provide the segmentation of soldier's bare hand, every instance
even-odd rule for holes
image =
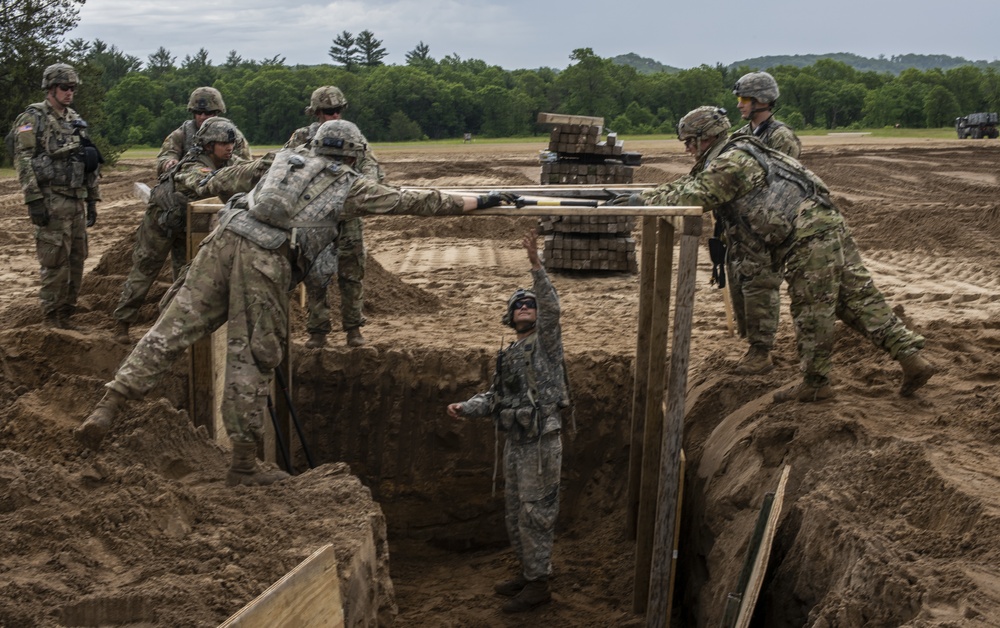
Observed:
[[[178,163],[178,159],[170,159],[164,162],[163,169],[163,173],[171,169]]]
[[[537,246],[537,231],[532,228],[522,239],[522,246],[526,249],[528,256],[533,268],[539,268],[541,264]]]
[[[462,403],[452,403],[447,406],[447,413],[451,418],[455,419],[462,418],[463,414],[462,407]]]

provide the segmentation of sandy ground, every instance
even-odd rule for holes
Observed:
[[[432,543],[412,530],[433,517],[404,498],[422,482],[393,475],[345,443],[330,443],[322,467],[266,490],[232,490],[220,485],[228,457],[179,413],[187,394],[182,364],[146,402],[134,404],[101,453],[82,452],[70,435],[129,348],[112,342],[111,319],[143,207],[131,197],[132,182],[153,180],[151,163],[127,161],[106,174],[75,331],[46,331],[39,326],[33,232],[14,180],[0,180],[0,359],[0,626],[75,626],[101,616],[106,625],[217,626],[324,542],[352,544],[352,521],[385,515],[393,588],[386,593],[384,623],[395,613],[397,626],[643,626],[631,611],[633,548],[623,530],[632,359],[635,351],[638,276],[625,274],[553,274],[564,308],[564,337],[582,425],[580,439],[567,441],[566,490],[556,547],[553,603],[527,618],[504,618],[490,586],[514,569],[489,491],[493,438],[446,425],[442,404],[481,388],[500,335],[499,310],[510,291],[529,280],[519,236],[535,222],[529,218],[374,218],[365,223],[370,262],[366,303],[368,348],[354,355],[336,341],[324,352],[304,352],[296,397],[302,407],[365,407],[365,426],[379,413],[339,392],[310,389],[308,368],[327,375],[376,361],[387,374],[397,356],[409,365],[390,373],[395,387],[421,382],[442,388],[418,417],[430,436],[411,451],[397,441],[392,452],[408,451],[411,470],[425,457],[448,456],[481,441],[466,490],[450,499],[483,505],[482,513],[455,515],[480,520],[477,533]],[[772,404],[772,392],[795,381],[797,369],[790,319],[784,310],[773,372],[741,379],[728,371],[745,348],[727,333],[720,293],[710,287],[707,252],[700,254],[685,435],[688,466],[674,626],[719,626],[724,599],[735,586],[763,493],[774,488],[783,464],[793,469],[755,626],[1000,626],[1000,422],[1000,295],[995,247],[1000,235],[999,144],[987,140],[889,141],[848,135],[804,138],[803,162],[829,183],[877,283],[910,326],[927,337],[927,355],[942,371],[912,399],[899,398],[900,368],[854,333],[841,326],[833,374],[839,395],[834,401],[815,405]],[[391,183],[417,185],[532,185],[538,179],[537,146],[472,144],[419,152],[397,149],[380,152]],[[631,142],[645,156],[636,182],[660,184],[688,170],[679,142]],[[292,314],[297,351],[306,337],[298,306]],[[156,317],[152,302],[143,311],[142,326]],[[399,441],[406,435],[389,430],[383,438]]]

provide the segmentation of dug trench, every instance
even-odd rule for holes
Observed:
[[[634,545],[624,530],[638,277],[625,274],[552,274],[563,303],[564,336],[575,405],[576,431],[566,424],[563,490],[554,557],[553,602],[525,617],[504,617],[491,586],[517,569],[502,528],[502,476],[493,495],[496,437],[490,423],[447,419],[444,406],[486,388],[502,334],[497,305],[528,276],[520,238],[531,220],[376,218],[365,222],[371,261],[366,279],[367,347],[349,350],[336,332],[325,350],[305,350],[302,308],[291,308],[294,398],[310,450],[321,465],[311,471],[296,443],[296,476],[273,487],[229,489],[222,484],[229,456],[191,424],[186,412],[186,367],[181,360],[147,401],[131,403],[100,452],[83,451],[70,436],[130,347],[114,343],[110,316],[126,272],[138,210],[123,191],[152,172],[148,164],[126,164],[105,176],[106,204],[96,228],[75,330],[42,330],[34,294],[31,234],[13,187],[2,181],[0,205],[9,278],[0,325],[0,626],[210,626],[219,624],[323,544],[334,543],[343,582],[368,584],[344,592],[356,625],[441,626],[641,626],[645,621],[632,612]],[[688,462],[673,626],[714,626],[737,580],[761,502],[786,464],[792,471],[754,626],[988,626],[1000,624],[1000,489],[996,449],[1000,441],[1000,299],[992,243],[1000,236],[994,146],[980,144],[830,146],[806,137],[807,163],[833,187],[877,282],[909,325],[927,337],[927,355],[941,371],[915,398],[898,397],[899,367],[847,328],[838,327],[834,374],[839,397],[818,405],[772,404],[771,395],[798,376],[791,323],[783,310],[772,373],[739,379],[728,372],[743,350],[728,334],[705,254],[700,259],[684,442]],[[382,156],[392,179],[420,185],[527,184],[535,151]],[[687,168],[673,143],[661,151],[651,145],[637,178],[652,183],[668,180]],[[153,321],[166,276],[152,292],[132,341]]]

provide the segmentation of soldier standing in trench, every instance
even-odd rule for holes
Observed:
[[[159,176],[168,171],[180,161],[193,148],[195,135],[204,122],[213,117],[226,113],[226,107],[220,92],[213,87],[199,87],[191,92],[187,109],[192,115],[191,119],[187,120],[165,138],[157,157],[157,175]],[[252,159],[250,146],[243,135],[237,130],[238,135],[234,147],[234,154],[243,161]]]
[[[363,222],[360,217],[346,219],[339,227],[339,236],[335,244],[337,253],[337,281],[341,298],[341,314],[342,328],[346,335],[346,344],[351,347],[362,346],[367,343],[360,330],[365,322],[363,311],[363,281],[365,273],[366,255],[363,238]],[[306,145],[315,135],[320,125],[327,121],[340,119],[348,104],[341,90],[334,86],[323,86],[315,89],[305,113],[317,119],[311,125],[297,129],[286,143],[284,148],[292,148]],[[305,280],[308,316],[306,326],[309,338],[304,345],[309,348],[319,348],[325,345],[327,335],[331,332],[330,313],[327,292],[330,277],[313,272]],[[355,169],[363,176],[380,183],[384,180],[384,174],[373,153],[368,149],[355,165]]]
[[[222,418],[233,447],[232,462],[225,482],[230,485],[267,485],[288,477],[282,470],[263,468],[256,460],[257,447],[263,441],[263,416],[274,368],[281,363],[286,342],[289,290],[328,255],[342,219],[366,214],[459,215],[480,208],[493,207],[513,198],[498,192],[477,196],[452,195],[433,190],[408,192],[363,179],[352,167],[368,148],[360,131],[350,122],[339,120],[323,123],[308,148],[280,150],[267,173],[249,194],[236,194],[219,213],[219,224],[203,242],[185,275],[171,288],[172,295],[154,324],[119,367],[97,407],[73,433],[87,448],[98,449],[128,399],[139,399],[147,395],[186,348],[228,322]]]
[[[900,394],[907,397],[927,383],[937,370],[920,354],[925,339],[907,328],[886,302],[862,260],[844,218],[833,203],[825,184],[796,160],[761,143],[757,138],[743,135],[730,138],[726,135],[730,125],[724,109],[705,105],[686,114],[678,124],[678,136],[696,162],[690,174],[656,188],[617,197],[611,203],[634,205],[698,205],[722,215],[725,222],[740,226],[734,237],[768,253],[773,266],[782,270],[788,289],[803,380],[796,388],[776,393],[773,400],[809,402],[832,398],[835,394],[829,379],[837,318],[898,360],[904,370]]]
[[[44,101],[30,105],[14,122],[14,164],[35,231],[37,255],[41,271],[40,297],[44,326],[71,330],[70,317],[74,314],[81,285],[85,260],[88,255],[87,228],[95,225],[97,220],[96,204],[100,199],[99,184],[101,156],[87,134],[87,124],[71,107],[75,94],[81,83],[73,66],[58,62],[44,69],[41,85],[46,94]]]
[[[497,430],[507,434],[503,457],[505,489],[505,523],[510,541],[522,569],[513,579],[495,585],[495,593],[512,598],[501,607],[504,612],[513,613],[529,611],[552,600],[548,585],[556,519],[558,515],[562,453],[560,409],[569,405],[561,331],[559,298],[541,263],[537,247],[537,233],[532,231],[521,239],[531,265],[532,290],[518,289],[509,298],[502,322],[515,330],[517,337],[497,358],[497,366],[490,389],[464,402],[448,404],[447,411],[449,417],[492,418]]]

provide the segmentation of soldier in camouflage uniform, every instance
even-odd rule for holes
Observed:
[[[528,611],[551,600],[548,583],[556,517],[558,513],[562,453],[560,408],[568,404],[558,296],[540,261],[534,232],[530,232],[522,241],[531,264],[532,290],[518,289],[508,300],[503,322],[516,330],[517,337],[498,357],[493,383],[489,390],[464,402],[450,404],[446,410],[451,417],[492,418],[497,429],[507,434],[503,457],[505,484],[505,522],[510,541],[522,569],[512,580],[498,584],[494,587],[496,593],[513,598],[501,608],[506,612]]]
[[[70,106],[81,83],[73,67],[59,63],[47,67],[43,72],[42,88],[46,93],[46,100],[31,105],[15,121],[15,167],[32,222],[36,227],[36,250],[41,269],[40,298],[44,324],[49,327],[71,329],[69,319],[75,311],[88,249],[86,228],[95,225],[97,218],[96,203],[100,200],[99,183],[101,156],[86,133],[87,125]]]
[[[726,222],[716,213],[717,235],[721,230],[721,238],[726,247],[726,261],[728,284],[740,336],[748,339],[749,348],[734,369],[737,374],[764,374],[774,367],[769,355],[773,347],[780,314],[780,286],[782,281],[780,271],[771,265],[768,252],[763,248],[751,248],[755,242],[737,238],[736,232],[740,227]],[[733,132],[733,136],[753,136],[772,149],[798,159],[801,149],[801,142],[790,127],[772,116],[779,94],[778,84],[768,72],[755,72],[744,75],[734,85],[733,92],[738,98],[738,109],[747,124]]]
[[[363,221],[359,218],[350,218],[339,226],[339,237],[335,244],[337,256],[337,280],[341,298],[341,310],[342,328],[346,333],[347,345],[353,347],[362,346],[366,342],[360,331],[365,322],[362,311],[363,305],[363,280],[365,272],[366,255],[363,239]],[[340,119],[347,106],[347,102],[341,90],[334,86],[321,86],[312,93],[310,104],[305,110],[305,114],[317,118],[311,125],[297,129],[286,143],[285,148],[301,147],[311,141],[320,125],[327,121]],[[319,348],[325,345],[327,336],[331,330],[330,313],[327,292],[330,277],[313,273],[304,280],[307,293],[308,318],[306,326],[310,336],[305,345],[310,348]],[[374,154],[368,149],[354,167],[360,174],[376,182],[384,181],[384,174]]]
[[[117,370],[102,401],[74,432],[77,439],[92,449],[98,448],[127,399],[139,399],[146,395],[187,347],[228,322],[226,368],[221,417],[234,448],[227,484],[264,485],[283,479],[287,473],[262,468],[256,461],[257,444],[262,441],[264,410],[273,370],[282,361],[287,329],[289,290],[317,264],[333,263],[320,257],[337,236],[336,228],[341,220],[362,214],[456,215],[481,207],[494,207],[506,199],[498,192],[480,196],[454,196],[435,191],[402,191],[361,178],[351,167],[367,148],[357,127],[347,121],[334,121],[323,124],[310,148],[280,150],[267,173],[250,193],[234,195],[220,212],[218,227],[204,240],[186,274],[172,287],[172,295],[155,323]]]
[[[900,362],[904,372],[900,395],[909,396],[929,381],[936,369],[919,354],[925,338],[907,329],[886,302],[863,263],[843,216],[831,201],[826,185],[796,160],[768,147],[752,136],[726,137],[729,124],[724,110],[713,107],[700,107],[687,114],[678,124],[678,135],[697,162],[691,174],[670,183],[638,193],[617,202],[644,205],[699,205],[722,214],[723,220],[741,227],[734,234],[739,243],[749,240],[769,253],[771,266],[782,271],[788,285],[803,382],[793,389],[775,394],[775,401],[817,401],[835,396],[829,378],[836,323],[838,318]]]
[[[237,127],[226,118],[213,117],[206,120],[192,138],[192,148],[180,162],[162,175],[161,180],[171,176],[175,192],[185,200],[179,204],[173,197],[161,198],[154,190],[137,233],[132,259],[132,268],[125,282],[119,304],[112,315],[116,321],[115,340],[126,344],[130,342],[128,334],[129,327],[137,321],[139,309],[169,254],[172,259],[173,280],[177,280],[187,260],[186,241],[186,202],[218,196],[225,202],[234,194],[249,191],[270,164],[267,160],[250,162],[232,154],[239,134]],[[165,200],[174,207],[163,207],[159,203]]]
[[[161,175],[173,168],[194,146],[194,138],[203,123],[212,117],[226,113],[226,107],[220,92],[213,87],[199,87],[191,92],[187,109],[192,115],[192,119],[187,120],[166,137],[157,156],[157,176]],[[252,159],[250,146],[243,135],[238,131],[233,154],[244,160]]]

